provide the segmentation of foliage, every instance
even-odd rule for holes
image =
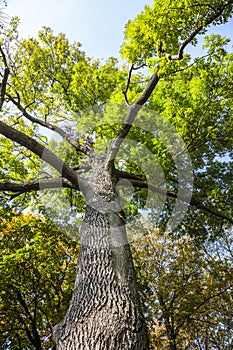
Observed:
[[[56,38],[50,28],[44,27],[38,34],[38,39],[34,38],[19,40],[11,52],[11,58],[12,66],[9,67],[13,73],[11,79],[12,94],[20,93],[22,102],[29,106],[29,111],[34,111],[47,121],[52,121],[48,118],[52,118],[55,123],[60,119],[65,119],[69,118],[71,112],[78,113],[88,106],[106,102],[122,78],[118,75],[117,60],[114,58],[109,58],[106,63],[102,63],[99,59],[91,60],[81,49],[81,45],[78,41],[70,44],[65,34],[59,34]],[[112,74],[115,74],[115,79],[112,79]]]
[[[216,15],[217,9],[221,8],[222,1],[218,0],[205,3],[191,0],[180,1],[180,0],[173,1],[167,0],[156,0],[152,6],[145,6],[144,10],[133,20],[129,21],[126,27],[125,34],[125,40],[122,46],[122,53],[123,57],[128,59],[131,63],[136,64],[155,62],[166,62],[162,58],[164,53],[168,53],[171,55],[175,55],[184,41],[191,36],[197,28],[201,27],[201,34],[206,33],[209,23],[208,18]],[[232,5],[211,23],[215,25],[226,23],[231,15]],[[194,36],[190,42],[193,46],[197,44],[197,38]],[[159,57],[159,60],[154,60],[155,57]]]
[[[231,136],[233,127],[232,116],[233,96],[231,87],[232,83],[232,53],[227,53],[225,46],[228,42],[227,38],[222,38],[218,35],[213,35],[205,38],[205,46],[208,50],[207,56],[197,59],[186,69],[177,72],[162,81],[154,93],[149,104],[151,108],[157,110],[163,117],[174,125],[184,141],[191,159],[194,176],[193,194],[200,202],[220,209],[232,217],[232,187],[231,182],[233,141]],[[204,238],[211,230],[213,235],[221,232],[222,223],[212,215],[201,216],[195,208],[190,207],[189,214],[182,223],[184,227],[179,229],[183,232]],[[165,161],[161,160],[166,173],[167,184],[172,191],[176,187],[176,176],[166,156]],[[158,154],[157,144],[154,152]]]
[[[51,349],[52,344],[51,335],[52,326],[54,326],[62,316],[67,309],[73,286],[75,274],[76,258],[78,249],[77,244],[66,237],[50,222],[38,216],[27,214],[19,214],[9,211],[5,212],[1,210],[2,219],[0,225],[1,238],[0,242],[1,248],[1,281],[4,281],[1,287],[0,297],[1,303],[1,349]]]
[[[232,257],[233,239],[232,234],[224,235],[216,244],[207,239],[204,245],[200,245],[187,235],[179,238],[160,233],[155,230],[149,230],[142,238],[137,240],[133,246],[135,266],[138,273],[138,283],[144,309],[148,322],[150,332],[152,349],[201,349],[205,347],[213,349],[231,349],[233,336],[232,331],[232,308],[233,304],[232,293],[233,262]]]

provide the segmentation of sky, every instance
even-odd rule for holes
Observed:
[[[10,16],[18,16],[21,21],[19,28],[20,36],[26,38],[29,36],[36,36],[37,32],[44,26],[48,26],[52,28],[55,34],[62,32],[66,34],[71,42],[76,41],[80,42],[87,55],[94,58],[106,58],[110,56],[120,57],[119,52],[120,47],[123,40],[124,27],[128,20],[133,18],[143,9],[145,4],[152,4],[154,0],[53,0],[7,0],[7,8],[3,11]],[[214,30],[224,35],[233,36],[233,19],[227,25],[215,27]]]
[[[52,28],[56,34],[61,32],[66,33],[71,42],[78,41],[82,44],[83,48],[87,55],[93,57],[106,58],[110,56],[119,56],[119,51],[123,38],[124,26],[130,18],[133,19],[143,9],[145,4],[151,4],[154,0],[119,0],[115,1],[107,0],[42,0],[38,1],[34,0],[7,0],[7,7],[5,11],[8,15],[13,16],[17,15],[21,21],[19,29],[22,37],[27,37],[30,35],[36,36],[36,33],[44,26],[48,26]]]

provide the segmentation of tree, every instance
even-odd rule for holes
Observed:
[[[69,239],[62,233],[51,223],[37,216],[29,214],[18,214],[10,211],[6,212],[1,211],[2,220],[0,225],[1,239],[0,243],[1,247],[1,281],[5,281],[2,285],[0,294],[1,306],[1,349],[51,349],[53,344],[51,335],[52,333],[52,326],[58,322],[60,317],[65,314],[70,298],[72,291],[73,281],[75,274],[75,266],[77,263],[76,255],[78,250],[76,242]]]
[[[128,23],[121,55],[132,64],[127,80],[125,67],[119,69],[116,59],[111,58],[103,64],[98,60],[91,60],[81,51],[78,42],[70,46],[63,33],[56,38],[48,27],[39,32],[39,39],[18,40],[14,21],[12,30],[8,30],[3,37],[0,51],[2,56],[1,111],[0,131],[2,135],[3,167],[0,188],[5,199],[11,199],[19,207],[18,197],[25,195],[25,203],[30,200],[29,192],[61,187],[81,193],[86,202],[85,216],[82,224],[78,268],[71,303],[65,317],[53,330],[57,349],[114,349],[149,349],[147,331],[136,288],[134,269],[125,227],[125,219],[118,186],[136,187],[132,202],[125,208],[130,217],[138,211],[134,207],[143,207],[149,190],[156,193],[158,201],[167,196],[159,223],[162,229],[169,223],[180,232],[187,229],[207,216],[206,223],[200,228],[210,231],[226,229],[232,224],[230,203],[223,204],[222,195],[229,195],[229,169],[224,164],[221,179],[227,187],[213,190],[208,198],[201,172],[206,171],[209,177],[208,186],[214,182],[213,176],[221,167],[215,167],[213,154],[217,148],[221,156],[230,155],[231,141],[227,138],[226,143],[217,142],[217,132],[213,127],[220,122],[229,137],[231,92],[212,98],[206,86],[191,90],[190,99],[207,94],[205,107],[212,119],[203,122],[200,110],[194,129],[190,124],[195,119],[191,112],[196,103],[182,104],[182,96],[176,92],[176,106],[180,103],[186,115],[184,121],[176,110],[167,105],[163,106],[153,97],[175,81],[177,72],[188,71],[189,59],[183,53],[189,44],[196,44],[198,34],[204,34],[210,25],[226,23],[231,15],[233,1],[217,1],[195,5],[192,0],[183,2],[156,1],[153,6],[147,7],[135,20]],[[142,168],[126,157],[127,151],[126,140],[132,140],[139,148],[144,145],[157,157],[166,171],[167,189],[148,182]],[[210,51],[208,57],[215,59],[215,75],[220,83],[214,91],[219,94],[221,84],[231,83],[229,57],[223,49],[224,40],[214,37],[208,44]],[[194,164],[198,178],[193,197],[190,196],[191,181],[189,160],[184,145],[172,135],[172,129],[163,128],[167,121],[173,118],[190,148],[204,139],[204,144]],[[49,148],[46,139],[42,137],[43,128],[54,131],[64,139],[66,146]],[[183,207],[173,203],[177,200],[197,209],[189,211],[190,218],[181,222],[175,217],[183,217]],[[154,114],[141,108],[145,105],[165,113],[154,126]],[[110,103],[122,101],[118,94],[126,83],[123,94],[126,104],[113,107]],[[150,78],[145,81],[139,69],[147,66],[152,73]],[[150,127],[149,131],[137,126],[136,118],[144,119]],[[76,119],[79,130],[73,130],[65,123]],[[202,58],[203,73],[207,74],[210,63]],[[40,159],[48,164],[39,179],[38,173],[41,168]],[[183,93],[188,83],[188,73],[182,83]],[[169,211],[176,209],[176,215],[169,221]],[[6,147],[11,148],[11,155],[6,155]],[[148,167],[153,162],[145,155]],[[83,208],[83,201],[77,208],[77,212]],[[64,148],[70,156],[64,158]],[[224,62],[222,69],[218,69],[220,62]],[[198,209],[198,221],[195,216]],[[133,151],[136,158],[138,151]],[[102,123],[96,123],[102,118]],[[216,104],[218,108],[214,114]],[[161,178],[162,185],[165,179]]]
[[[232,236],[229,232],[220,239],[217,244],[206,240],[204,245],[196,242],[196,238],[191,238],[190,236],[174,237],[151,230],[138,240],[133,247],[133,254],[138,275],[138,283],[143,305],[147,316],[151,339],[151,343],[154,349],[204,349],[208,348],[215,349],[230,349],[232,345],[232,271]]]

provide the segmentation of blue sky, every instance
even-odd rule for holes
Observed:
[[[20,33],[22,37],[27,37],[30,35],[36,36],[37,32],[44,26],[50,26],[56,34],[60,32],[65,32],[71,41],[77,41],[81,42],[83,49],[89,56],[97,58],[106,58],[110,56],[119,56],[119,49],[123,39],[124,26],[129,19],[133,19],[143,8],[147,4],[152,4],[154,0],[114,0],[116,1],[104,0],[42,0],[38,1],[34,0],[7,0],[8,5],[5,11],[10,16],[19,16],[21,20]],[[226,26],[214,27],[214,31],[229,36],[233,36],[233,19]]]
[[[6,11],[10,16],[17,15],[21,18],[20,32],[23,37],[30,35],[36,35],[43,25],[50,26],[56,33],[65,32],[71,41],[79,41],[83,46],[84,51],[90,56],[104,58],[111,56],[117,56],[123,39],[124,26],[130,18],[134,18],[143,8],[145,4],[152,4],[153,0],[119,0],[115,1],[105,0],[42,0],[38,1],[28,0],[7,0],[8,4]]]

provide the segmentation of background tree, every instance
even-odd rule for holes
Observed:
[[[52,331],[52,326],[56,324],[67,309],[72,292],[75,273],[76,258],[78,249],[76,242],[69,239],[55,227],[52,223],[31,214],[18,214],[10,211],[6,212],[1,211],[2,220],[0,225],[1,239],[1,281],[3,281],[0,294],[1,306],[1,349],[51,349],[54,344],[51,337]]]
[[[232,236],[230,232],[215,243],[208,239],[202,245],[189,236],[174,237],[151,230],[148,232],[133,245],[133,254],[138,275],[139,288],[148,320],[152,349],[161,349],[228,349],[232,347],[232,267]]]
[[[176,230],[179,234],[197,227],[200,235],[215,234],[228,229],[232,223],[229,190],[229,166],[225,164],[225,156],[230,157],[232,144],[229,138],[230,114],[232,99],[231,90],[224,92],[226,84],[231,83],[230,73],[231,65],[230,56],[223,50],[224,40],[214,36],[207,44],[209,49],[208,58],[195,62],[190,62],[184,52],[188,44],[196,44],[198,34],[204,34],[210,24],[226,23],[231,15],[233,1],[215,1],[209,4],[195,4],[191,1],[180,2],[156,1],[153,6],[147,7],[135,20],[128,23],[122,54],[132,64],[127,80],[125,67],[119,68],[115,59],[111,58],[105,63],[90,59],[81,51],[78,43],[70,45],[63,34],[55,38],[50,28],[44,28],[39,34],[39,39],[17,40],[16,21],[4,34],[1,42],[2,68],[0,133],[3,153],[0,189],[3,193],[3,199],[11,199],[16,207],[20,207],[19,196],[25,195],[24,205],[29,204],[31,191],[61,187],[82,193],[76,212],[83,210],[84,198],[86,203],[85,216],[82,226],[78,268],[71,304],[64,319],[53,329],[57,349],[72,349],[78,345],[80,349],[148,349],[147,332],[137,293],[131,254],[125,231],[125,222],[118,186],[134,186],[133,201],[125,208],[130,217],[139,212],[134,207],[143,207],[149,191],[157,193],[157,200],[168,196],[158,221],[160,228],[165,229],[177,198],[194,208]],[[196,177],[194,195],[190,198],[185,196],[191,184],[183,178],[182,188],[183,196],[179,192],[179,177],[183,170],[186,175],[184,160],[185,149],[181,147],[178,153],[171,153],[176,143],[169,131],[160,130],[166,120],[175,125],[189,147]],[[127,140],[133,140],[139,149],[145,147],[152,152],[154,161],[158,158],[165,172],[166,187],[159,187],[152,175],[148,180],[141,167],[134,163],[139,153],[134,148],[127,150]],[[57,148],[55,143],[50,147],[44,134],[44,128],[54,131],[64,139],[68,146]],[[154,122],[155,114],[148,111],[139,112],[145,104],[163,114],[157,126]],[[216,80],[212,81],[213,96],[206,83],[210,67]],[[107,103],[121,101],[119,93],[124,85],[123,95],[126,105],[113,107]],[[146,65],[151,72],[150,78],[144,77],[138,70]],[[150,126],[150,133],[136,125],[137,118]],[[201,101],[206,112],[204,116],[197,104]],[[154,162],[145,155],[144,160],[148,166]],[[42,172],[40,158],[48,164]],[[220,136],[217,127],[219,122],[223,130]],[[169,100],[161,98],[165,90]],[[94,105],[99,108],[90,108],[83,113],[83,109]],[[195,64],[198,69],[190,70],[189,66]],[[78,129],[69,126],[76,121]],[[166,139],[171,142],[170,148],[166,147]],[[221,174],[220,180],[216,180],[216,172]],[[211,192],[206,188],[205,175]],[[154,221],[153,206],[150,215]],[[203,144],[197,153],[201,139]],[[182,87],[178,92],[179,80]],[[168,334],[169,341],[175,340]],[[7,157],[7,147],[10,151]]]

